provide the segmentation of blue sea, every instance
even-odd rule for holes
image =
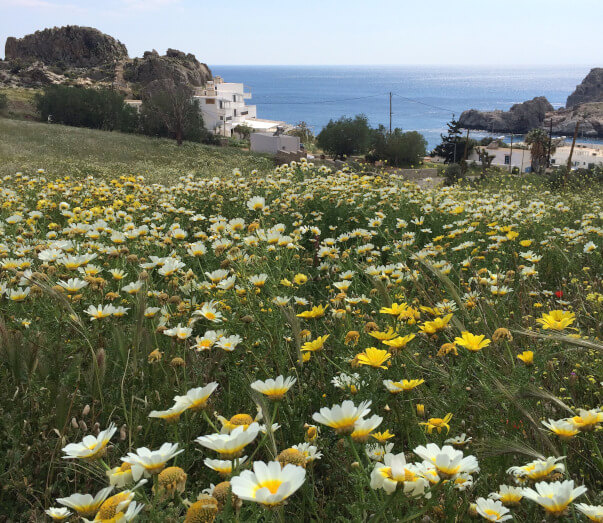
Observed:
[[[246,103],[257,105],[258,117],[283,121],[294,124],[305,120],[317,134],[330,119],[364,113],[373,126],[389,124],[389,92],[393,93],[393,126],[422,133],[431,148],[439,143],[440,137],[453,113],[458,117],[463,110],[474,108],[479,110],[508,109],[514,104],[544,95],[555,108],[563,107],[568,96],[588,73],[590,68],[586,66],[487,67],[443,66],[218,66],[211,66],[213,74],[222,76],[227,82],[242,82],[252,94],[252,99]],[[475,132],[472,136],[481,137],[487,134]]]

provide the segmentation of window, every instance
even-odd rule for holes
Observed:
[[[551,160],[551,164],[555,164],[556,162],[556,161],[553,157]]]
[[[248,115],[248,111],[243,111],[239,114],[243,115],[241,116]]]
[[[504,160],[504,164],[506,165],[510,165],[510,155],[505,155]]]

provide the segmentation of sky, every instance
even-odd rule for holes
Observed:
[[[146,50],[156,49],[162,54],[169,47],[195,54],[199,60],[210,65],[495,65],[572,65],[603,66],[602,0],[228,0],[0,0],[0,55],[4,54],[3,43],[9,35],[20,37],[46,27],[69,25],[93,26],[125,43],[131,57],[140,56]]]

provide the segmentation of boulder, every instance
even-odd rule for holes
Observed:
[[[124,44],[94,28],[75,26],[66,26],[58,28],[45,29],[26,36],[22,38],[8,37],[5,46],[5,59],[11,61],[32,62],[39,61],[47,65],[54,65],[61,64],[68,67],[91,67],[106,63],[122,60],[128,57],[128,53]]]
[[[603,68],[593,68],[589,73],[577,87],[573,93],[567,98],[566,107],[568,109],[584,103],[597,102],[603,102]]]
[[[161,79],[170,79],[177,83],[187,84],[194,87],[201,87],[213,77],[207,65],[199,62],[193,54],[186,54],[178,50],[168,49],[167,54],[161,57],[156,51],[150,52],[145,52],[142,58],[136,58],[124,64],[124,77],[126,81],[139,84],[143,87],[154,81]]]
[[[540,96],[522,103],[513,105],[508,111],[497,110],[491,111],[480,111],[473,109],[465,111],[461,114],[459,121],[462,127],[469,129],[473,129],[486,130],[492,132],[502,132],[525,133],[534,128],[542,126],[546,113],[554,110],[552,106],[545,97]]]

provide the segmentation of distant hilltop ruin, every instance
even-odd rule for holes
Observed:
[[[113,87],[124,92],[127,96],[135,96],[147,85],[155,80],[170,79],[177,83],[184,83],[198,88],[213,78],[208,65],[198,61],[194,55],[170,48],[163,56],[154,50],[145,52],[142,58],[129,58],[126,46],[115,38],[91,27],[66,26],[45,29],[20,38],[8,37],[5,46],[5,60],[0,62],[0,85],[20,87],[39,87],[51,84],[58,84]]]

